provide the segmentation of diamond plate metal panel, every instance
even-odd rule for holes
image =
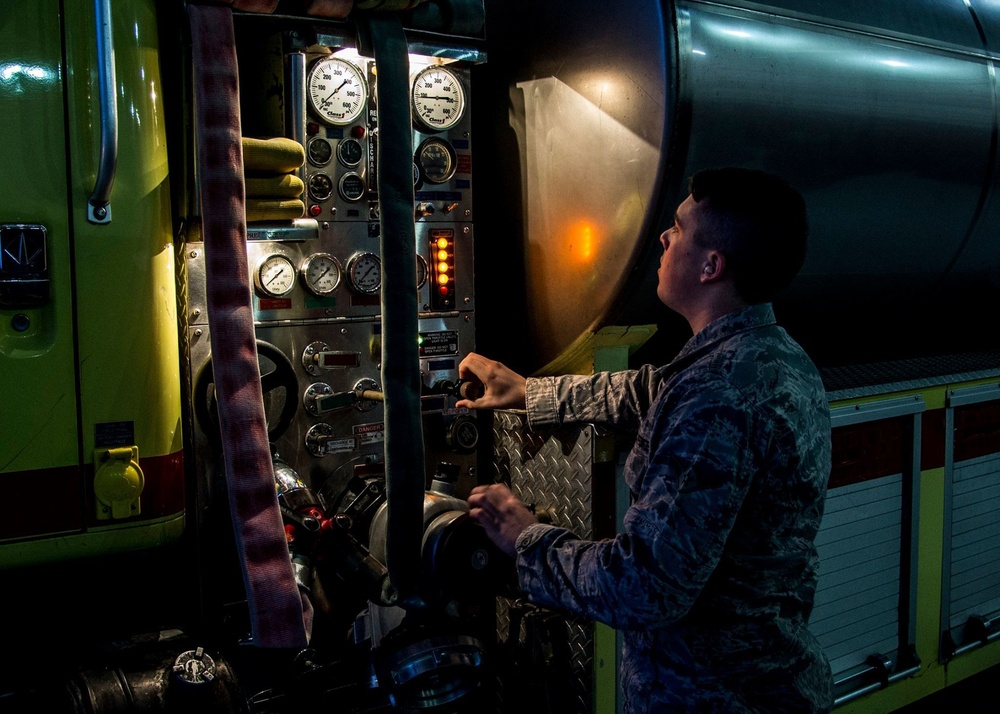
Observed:
[[[535,504],[538,509],[552,509],[553,523],[571,530],[581,538],[592,538],[593,531],[592,485],[594,454],[594,429],[590,425],[547,431],[532,431],[528,429],[526,417],[523,412],[505,411],[494,413],[494,448],[496,479],[510,484],[512,490],[523,502]]]
[[[593,538],[593,509],[592,496],[595,436],[594,427],[586,426],[540,431],[529,430],[525,413],[512,411],[499,411],[494,414],[494,476],[496,481],[508,483],[515,494],[525,503],[534,504],[538,513],[545,509],[551,516],[553,524],[569,529],[582,538]],[[563,616],[570,660],[568,670],[571,680],[566,688],[568,696],[560,704],[558,711],[589,714],[593,708],[594,627],[592,622]],[[511,601],[500,598],[497,612],[498,639],[505,643],[511,635],[517,640],[523,633],[511,633]],[[501,682],[501,711],[507,711],[520,697],[504,695],[505,689],[524,684],[516,682]],[[540,709],[530,711],[554,711],[552,702],[539,702]]]

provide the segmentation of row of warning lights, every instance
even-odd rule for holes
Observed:
[[[436,260],[432,262],[435,274],[434,281],[437,286],[436,302],[441,306],[447,306],[451,301],[451,297],[454,291],[454,273],[455,269],[454,252],[454,245],[448,237],[440,236],[432,240],[432,247],[435,252],[434,256]]]

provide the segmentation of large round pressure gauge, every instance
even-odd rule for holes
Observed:
[[[412,103],[414,118],[426,128],[436,131],[446,130],[456,125],[462,118],[465,108],[465,93],[462,85],[455,73],[443,66],[431,66],[419,72],[414,79],[412,90]]]
[[[309,290],[318,296],[326,296],[331,294],[339,284],[341,277],[341,267],[337,259],[327,253],[314,253],[304,260],[300,269],[303,280]]]
[[[351,287],[358,292],[366,294],[374,294],[381,288],[381,262],[378,256],[369,252],[355,254],[347,263],[347,278]]]
[[[367,86],[361,70],[355,65],[345,60],[333,56],[316,61],[310,72],[307,85],[310,105],[319,118],[330,124],[340,126],[350,124],[358,118],[364,110],[367,97]]]
[[[294,286],[296,271],[292,261],[286,256],[279,254],[273,254],[264,258],[258,265],[254,273],[254,280],[256,288],[263,296],[276,298],[282,297],[288,294]]]

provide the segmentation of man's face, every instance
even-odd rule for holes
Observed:
[[[698,227],[699,217],[703,208],[689,195],[676,210],[674,225],[660,235],[660,241],[664,249],[657,274],[658,278],[657,295],[661,302],[682,315],[686,315],[686,310],[701,283],[700,278],[708,251],[697,244],[694,238]]]

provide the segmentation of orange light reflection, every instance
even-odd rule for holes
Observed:
[[[591,263],[595,258],[599,241],[598,232],[592,222],[585,220],[578,222],[569,229],[566,241],[567,251],[569,257],[579,263]]]

